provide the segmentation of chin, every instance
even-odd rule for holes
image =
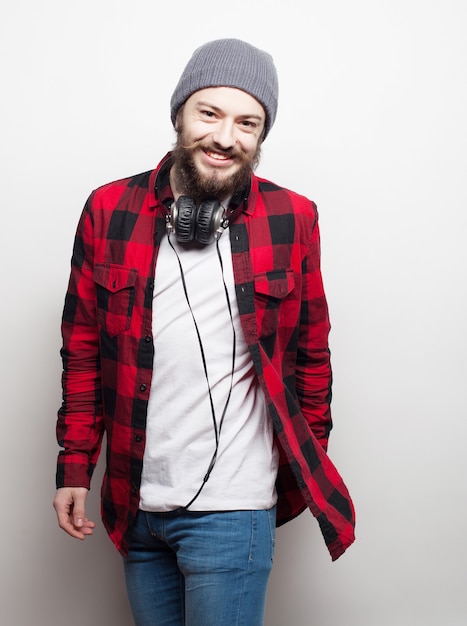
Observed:
[[[224,181],[235,175],[239,169],[238,165],[234,164],[227,167],[205,166],[207,165],[203,164],[197,167],[199,175],[204,178],[212,180],[213,179],[221,181]]]

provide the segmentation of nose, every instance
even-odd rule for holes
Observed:
[[[225,118],[220,120],[216,128],[212,134],[212,139],[215,144],[221,149],[226,150],[233,148],[236,143],[235,130],[234,122],[231,120]]]

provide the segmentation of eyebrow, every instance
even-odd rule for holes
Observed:
[[[198,101],[196,104],[197,107],[208,107],[212,109],[216,112],[222,113],[224,111],[219,107],[218,107],[207,101]],[[264,121],[265,119],[265,115],[263,118],[263,116],[251,113],[252,114],[242,114],[240,117],[244,119],[255,119],[259,121]]]

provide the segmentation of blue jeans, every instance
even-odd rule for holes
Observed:
[[[267,584],[273,561],[275,529],[275,508],[265,511],[192,512],[182,509],[168,513],[149,513],[140,511],[130,535],[128,556],[124,558],[124,569],[129,601],[136,626],[263,626]]]

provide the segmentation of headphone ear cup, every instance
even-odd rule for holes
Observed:
[[[217,199],[209,199],[202,201],[198,208],[196,219],[196,238],[198,242],[205,245],[209,244],[212,240],[216,231],[221,224],[224,212],[223,207]]]
[[[180,196],[176,203],[177,210],[176,213],[174,228],[178,242],[183,243],[189,242],[194,239],[195,231],[196,203],[192,198],[185,196]]]

